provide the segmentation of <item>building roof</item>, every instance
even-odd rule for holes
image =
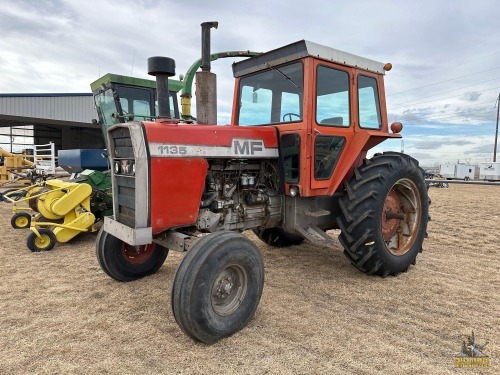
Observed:
[[[16,93],[14,94],[0,94],[0,126],[13,126],[43,124],[46,125],[62,125],[92,127],[92,119],[98,117],[94,105],[94,101],[91,93],[69,93],[65,94],[59,93]]]

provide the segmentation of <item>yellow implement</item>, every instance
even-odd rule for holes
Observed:
[[[30,250],[35,252],[51,250],[56,242],[67,242],[82,232],[93,231],[96,218],[90,208],[90,199],[92,192],[92,187],[86,183],[78,183],[59,180],[50,180],[45,182],[42,193],[31,195],[30,199],[36,198],[36,209],[40,215],[31,219],[30,230],[33,232],[28,236],[27,245]],[[20,217],[18,221],[24,223]]]
[[[32,216],[30,212],[37,211],[32,208],[35,207],[37,198],[43,195],[43,183],[38,183],[30,186],[18,189],[12,189],[2,195],[2,198],[5,202],[12,203],[12,211],[14,214],[11,220],[11,224],[14,229],[20,229],[29,228]]]

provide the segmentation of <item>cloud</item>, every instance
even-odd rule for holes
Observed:
[[[200,57],[200,22],[219,21],[219,28],[212,31],[212,51],[241,50],[267,51],[301,39],[305,39],[380,61],[393,63],[394,68],[384,77],[389,109],[389,122],[402,121],[405,127],[403,131],[407,150],[420,151],[426,141],[437,142],[427,136],[440,135],[440,141],[455,142],[444,138],[461,130],[471,142],[490,132],[495,118],[495,101],[498,91],[481,83],[498,77],[498,71],[492,70],[499,60],[497,14],[490,9],[498,9],[497,0],[477,1],[472,8],[467,0],[457,0],[452,3],[427,0],[397,4],[390,0],[371,1],[361,0],[355,2],[310,0],[306,6],[297,0],[255,1],[250,6],[235,2],[193,0],[188,2],[168,0],[88,0],[82,1],[60,0],[20,0],[4,2],[0,8],[0,23],[2,30],[0,62],[1,71],[0,92],[89,92],[89,83],[108,72],[147,78],[146,63],[148,57],[161,55],[176,59],[177,74],[184,74],[190,65]],[[234,83],[230,64],[235,58],[213,63],[213,70],[218,76],[219,119],[221,123],[229,123]],[[450,144],[440,147],[450,154],[454,152],[472,152],[476,144]],[[430,150],[428,157],[441,158],[444,154]],[[466,92],[457,88],[473,85],[475,90]],[[400,150],[400,141],[390,147]],[[440,92],[450,92],[444,96],[435,96]]]
[[[494,145],[494,143],[492,142],[490,143],[486,143],[476,147],[472,149],[471,150],[472,153],[479,155],[485,154],[486,155],[493,155]],[[497,149],[498,151],[498,147],[497,145]]]
[[[466,101],[473,102],[479,101],[478,100],[482,93],[478,92],[467,92],[460,98]]]

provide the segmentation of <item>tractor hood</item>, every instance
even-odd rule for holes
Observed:
[[[153,157],[180,157],[189,158],[193,157],[208,158],[212,157],[223,158],[278,158],[278,140],[277,129],[273,127],[250,127],[228,126],[206,125],[164,124],[152,122],[143,122],[150,154]]]

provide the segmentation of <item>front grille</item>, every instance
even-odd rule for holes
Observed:
[[[134,152],[129,129],[124,127],[120,127],[111,131],[111,135],[112,145],[111,149],[114,172],[114,205],[115,213],[114,211],[115,220],[130,227],[135,227],[135,214],[136,208],[135,199],[136,181],[135,176],[132,172],[130,163],[134,163]],[[122,165],[128,167],[123,169]]]

